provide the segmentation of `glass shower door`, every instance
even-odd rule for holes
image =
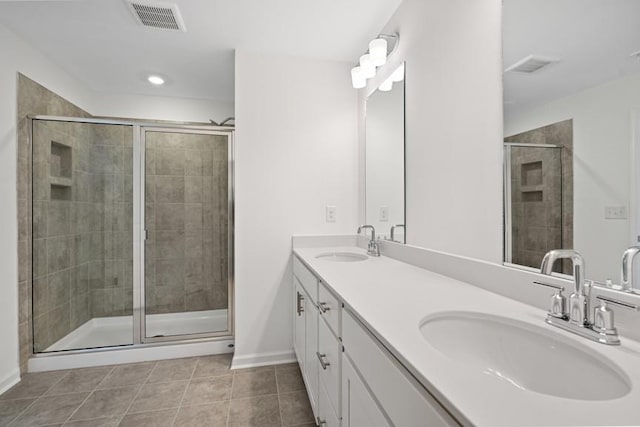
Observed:
[[[31,272],[32,288],[33,344],[35,353],[133,344],[133,126],[104,123],[92,123],[77,119],[35,119],[31,121],[32,143],[32,265]]]
[[[144,173],[144,227],[146,231],[144,250],[143,337],[146,342],[166,340],[166,337],[222,333],[229,330],[230,239],[230,164],[231,142],[229,133],[167,128],[143,128],[142,135],[145,162]]]

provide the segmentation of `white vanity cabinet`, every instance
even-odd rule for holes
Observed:
[[[349,310],[345,309],[342,301],[294,255],[294,347],[317,423],[321,427],[418,427],[447,427],[459,425],[439,403],[411,375],[379,341]]]
[[[342,347],[339,340],[341,305],[338,299],[329,292],[326,288],[302,263],[298,258],[294,257],[293,267],[294,277],[294,348],[317,423],[324,426],[340,426],[341,366]]]

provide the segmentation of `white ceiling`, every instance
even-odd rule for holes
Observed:
[[[124,0],[32,1],[0,1],[0,23],[6,26],[94,91],[143,94],[233,101],[234,87],[234,49],[239,48],[262,52],[353,62],[367,49],[368,41],[377,35],[399,5],[400,0],[175,0],[185,21],[187,33],[144,27],[137,23]],[[162,87],[152,87],[145,79],[148,73],[158,73],[167,77],[168,83]]]
[[[503,0],[503,69],[530,54],[560,58],[560,62],[532,74],[504,73],[505,114],[515,113],[633,73],[640,73],[640,59],[630,57],[631,53],[640,51],[640,0]]]

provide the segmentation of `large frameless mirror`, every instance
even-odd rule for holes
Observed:
[[[638,242],[637,208],[638,142],[640,115],[640,28],[635,21],[640,14],[640,1],[577,0],[505,0],[503,4],[504,138],[505,262],[525,267],[538,268],[546,251],[559,248],[576,249],[586,260],[588,278],[619,282],[621,255],[626,248]],[[572,274],[568,265],[558,263],[555,271]]]
[[[403,81],[394,82],[390,90],[376,90],[368,98],[366,104],[366,191],[365,195],[366,209],[366,223],[374,226],[378,235],[384,238],[405,244],[405,116],[405,86]]]

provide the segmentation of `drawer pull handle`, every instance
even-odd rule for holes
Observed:
[[[318,426],[322,426],[327,424],[326,421],[327,420],[322,420],[319,416],[315,418],[317,418],[317,424]]]
[[[320,302],[319,304],[319,308],[321,312],[321,313],[325,313],[330,310],[330,308],[326,302]]]
[[[297,306],[296,310],[299,317],[300,316],[302,315],[300,314],[304,312],[304,307],[303,309],[302,302],[304,301],[304,297],[303,296],[300,292],[296,292],[297,294]]]
[[[316,354],[323,369],[324,370],[326,370],[329,365],[331,364],[323,359],[326,357],[326,354],[321,354],[318,352],[316,352]]]

